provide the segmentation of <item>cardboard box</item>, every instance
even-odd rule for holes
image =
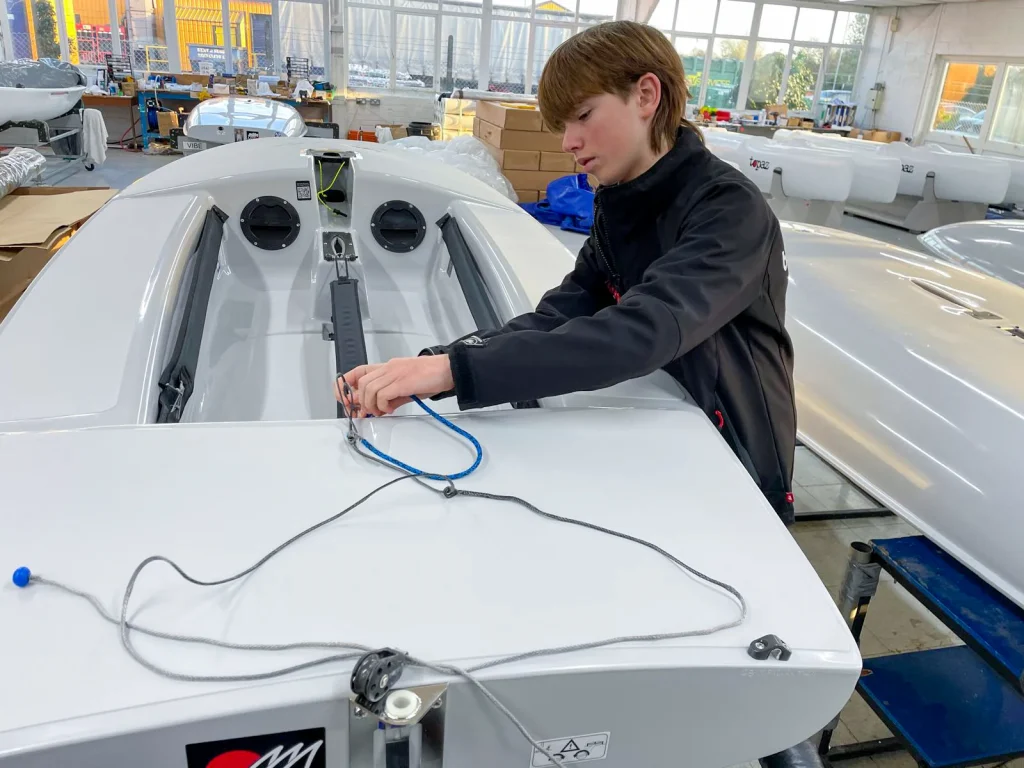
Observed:
[[[519,150],[506,150],[494,149],[493,153],[496,157],[500,168],[504,170],[517,170],[536,171],[540,170],[541,152],[537,151]]]
[[[561,178],[567,174],[560,172],[528,171],[506,170],[503,173],[514,189],[538,189],[536,190],[546,189],[548,184],[557,179]]]
[[[814,129],[815,125],[813,120],[804,119],[800,121],[800,127],[807,130]]]
[[[543,171],[560,172],[564,174],[570,174],[574,172],[576,165],[574,155],[567,153],[542,152],[540,155],[540,163],[539,170]]]
[[[539,191],[535,190],[520,190],[516,189],[515,192],[518,198],[518,203],[534,203],[539,201]]]
[[[542,121],[540,113],[536,108],[530,105],[508,105],[496,102],[480,101],[477,105],[476,115],[482,120],[504,129],[524,131],[542,131]]]
[[[786,126],[792,128],[800,126],[802,121],[801,118],[791,117],[787,117]]]
[[[888,143],[901,140],[901,132],[880,130],[870,131],[870,135],[865,135],[866,138],[876,142]]]
[[[64,228],[58,232],[52,243],[46,246],[28,246],[15,251],[0,248],[0,322],[4,319],[55,253],[70,239],[72,228]]]
[[[22,187],[15,190],[0,200],[0,274],[0,322],[7,315],[24,292],[50,259],[70,238],[75,230],[109,199],[116,194],[116,190],[96,187]]]
[[[179,128],[178,113],[162,111],[157,113],[158,127],[158,133],[164,137],[169,136],[171,128]]]
[[[504,129],[485,121],[477,117],[474,122],[474,135],[489,144],[500,149],[509,149],[554,152],[561,151],[562,135],[538,131],[524,131]]]
[[[0,201],[0,248],[8,249],[47,244],[55,231],[63,227],[73,226],[87,219],[116,194],[117,190],[101,187],[22,187],[14,190]]]

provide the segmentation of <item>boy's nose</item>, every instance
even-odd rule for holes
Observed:
[[[583,147],[579,130],[567,123],[563,136],[562,149],[565,152],[576,153]]]

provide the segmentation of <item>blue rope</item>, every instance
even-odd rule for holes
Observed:
[[[433,410],[414,395],[411,399],[416,403],[428,414],[444,426],[470,442],[473,446],[476,453],[475,459],[470,467],[460,472],[452,474],[445,474],[429,473],[407,464],[385,453],[377,448],[365,438],[360,436],[360,442],[368,450],[376,456],[386,462],[411,474],[438,481],[454,481],[468,476],[478,468],[482,461],[483,451],[480,442],[471,434]]]

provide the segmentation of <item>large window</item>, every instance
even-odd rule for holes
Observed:
[[[1005,76],[993,120],[991,137],[994,141],[1024,146],[1024,65],[1012,65],[1006,67]]]
[[[938,102],[934,113],[931,127],[933,131],[973,137],[979,137],[996,74],[997,66],[992,64],[949,62],[945,68],[945,74]]]
[[[772,2],[749,2],[745,0],[659,0],[648,22],[669,36],[682,56],[690,88],[690,104],[726,109],[763,109],[775,104],[785,104],[791,112],[802,112],[817,117],[830,102],[852,103],[855,80],[870,17],[866,13],[834,10],[820,5],[783,0]],[[705,55],[701,62],[701,46]]]
[[[953,143],[963,147],[965,140],[972,148],[1024,155],[1024,60],[992,61],[941,59],[938,64],[937,92],[927,115],[928,140]]]
[[[544,65],[555,48],[579,30],[614,18],[617,0],[492,0],[489,14],[484,14],[482,0],[443,0],[440,8],[430,0],[349,0],[348,57],[349,88],[421,89],[431,93],[457,87],[481,88],[500,92],[535,94]],[[407,18],[414,14],[419,18],[415,25]]]

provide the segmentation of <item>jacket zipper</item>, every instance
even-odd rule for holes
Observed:
[[[601,244],[602,237],[607,238],[607,233],[604,226],[604,217],[599,203],[596,202],[595,221],[597,231],[595,239],[595,243],[598,254],[601,259],[611,278],[615,292],[617,293],[621,292],[621,279],[618,273],[614,269],[606,256]]]

